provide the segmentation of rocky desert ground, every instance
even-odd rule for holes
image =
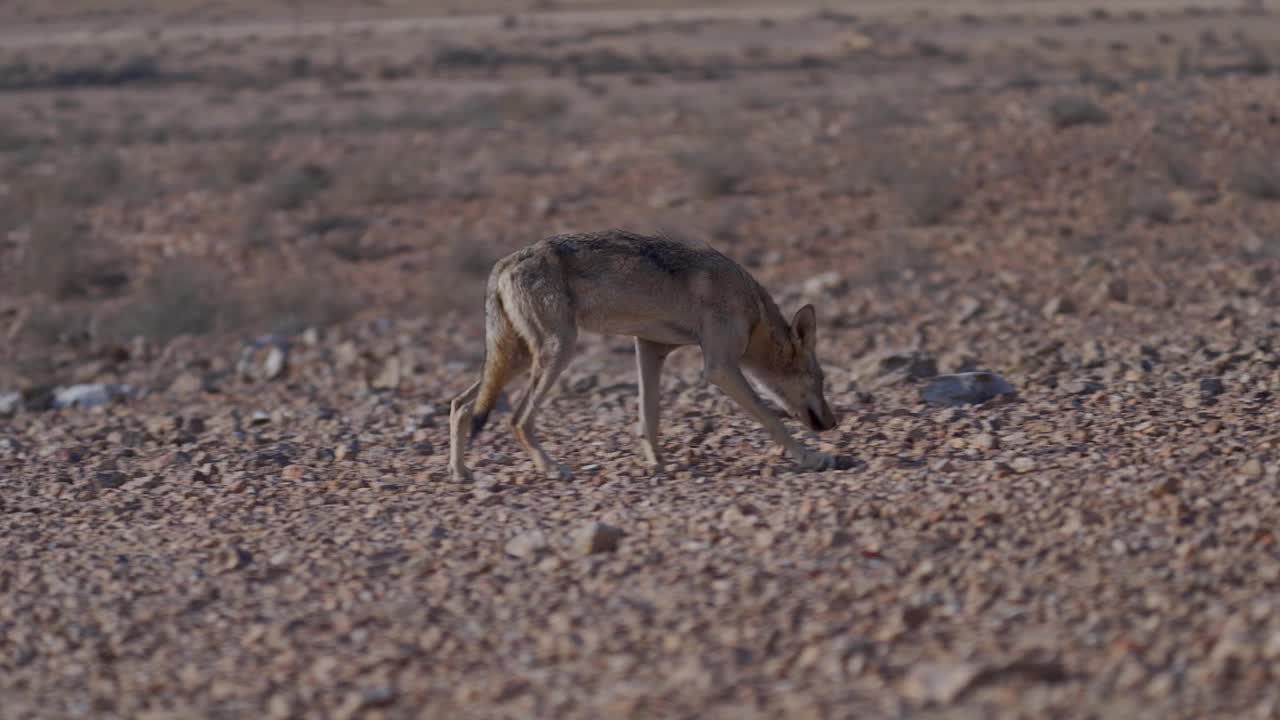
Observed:
[[[1272,718],[1280,714],[1280,12],[1270,2],[987,0],[797,4],[592,2],[226,3],[9,3],[0,14],[0,718]],[[611,227],[678,231],[707,241],[751,270],[788,313],[814,302],[837,431],[803,437],[844,460],[837,471],[802,472],[771,448],[763,431],[702,379],[697,349],[676,352],[663,379],[665,474],[638,463],[634,361],[629,339],[587,337],[541,422],[547,448],[576,472],[567,482],[540,478],[497,413],[469,456],[478,481],[455,485],[446,472],[448,401],[479,372],[484,277],[495,258],[549,234]],[[941,373],[994,372],[1017,391],[974,405],[925,401]]]

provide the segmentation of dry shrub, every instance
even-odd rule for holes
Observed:
[[[32,306],[22,325],[20,337],[22,341],[38,346],[46,347],[56,345],[77,345],[88,339],[91,326],[91,317],[77,308],[53,303],[42,303]]]
[[[940,223],[954,210],[962,204],[965,189],[956,171],[942,162],[927,161],[910,168],[902,177],[897,186],[898,193],[909,210],[912,218],[917,224],[929,226]]]
[[[1124,87],[1120,80],[1086,62],[1079,66],[1077,72],[1077,80],[1083,85],[1092,85],[1104,94],[1110,94],[1122,91]],[[1064,110],[1067,110],[1072,103],[1064,103]]]
[[[304,226],[304,233],[319,246],[323,248],[340,260],[353,263],[379,261],[398,254],[404,250],[403,246],[392,246],[378,245],[365,242],[366,231],[371,223],[364,218],[352,215],[329,215],[317,219]]]
[[[313,163],[307,163],[297,167],[289,168],[272,178],[264,189],[260,199],[260,204],[264,209],[275,210],[296,210],[312,199],[316,195],[330,187],[333,182],[333,176],[327,168]]]
[[[442,196],[457,200],[473,200],[487,196],[492,193],[492,188],[486,180],[483,171],[478,168],[464,168],[456,170],[450,170],[442,176],[437,176],[430,181],[435,192]]]
[[[1043,83],[1041,78],[1036,71],[1029,68],[1014,68],[1010,73],[1005,83],[1006,88],[1028,91],[1032,91],[1041,87]]]
[[[1195,150],[1191,148],[1189,142],[1182,141],[1168,142],[1158,149],[1161,160],[1170,181],[1177,187],[1194,190],[1206,187],[1206,180],[1201,170],[1199,157]]]
[[[1275,65],[1266,51],[1261,47],[1249,45],[1244,50],[1245,56],[1240,68],[1246,74],[1261,76],[1270,74],[1275,69]]]
[[[515,151],[506,153],[498,157],[495,163],[498,171],[507,174],[519,175],[529,177],[537,177],[549,173],[556,169],[549,152],[543,150],[542,152],[522,151]]]
[[[713,142],[695,150],[681,152],[674,156],[679,166],[692,177],[696,189],[705,196],[718,196],[731,195],[741,191],[744,184],[755,173],[755,162],[741,145],[723,141]]]
[[[486,280],[493,266],[499,258],[498,253],[483,243],[460,241],[454,243],[450,251],[447,264],[451,268],[457,270],[463,278]]]
[[[856,127],[861,130],[883,130],[895,128],[911,127],[919,125],[921,120],[919,113],[909,110],[901,105],[883,98],[877,98],[874,102],[860,106],[857,110],[854,121]]]
[[[449,244],[440,261],[432,264],[431,269],[435,281],[425,283],[427,295],[426,301],[429,306],[441,310],[451,309],[472,311],[482,307],[488,275],[499,258],[499,253],[491,244],[459,237]]]
[[[776,92],[763,88],[753,88],[742,93],[738,98],[739,106],[746,110],[759,111],[771,110],[785,104],[787,99]]]
[[[16,60],[0,68],[0,89],[18,90],[98,88],[153,84],[187,78],[180,73],[166,73],[160,66],[155,58],[144,55],[133,55],[119,63],[85,62],[60,66],[32,63],[22,59]]]
[[[744,205],[733,204],[722,209],[710,219],[709,228],[707,232],[713,239],[719,242],[731,245],[741,240],[741,228],[750,221],[748,209]]]
[[[132,55],[116,66],[105,66],[99,63],[57,68],[44,80],[48,86],[61,88],[76,87],[114,87],[135,84],[149,84],[168,79],[155,58],[144,55]]]
[[[61,201],[74,206],[90,206],[98,204],[110,194],[119,190],[125,179],[125,170],[123,162],[115,151],[105,150],[94,153],[73,167],[66,170],[53,178],[51,190]]]
[[[0,195],[0,246],[2,248],[5,235],[12,230],[20,226],[26,219],[27,210],[17,199],[10,196]]]
[[[401,156],[388,155],[364,160],[354,170],[342,174],[350,180],[349,186],[354,200],[360,203],[379,205],[401,204],[419,200],[430,195],[432,191],[430,179],[424,174],[424,164]]]
[[[526,123],[547,123],[560,118],[570,111],[571,101],[567,96],[559,94],[535,94],[518,91],[510,91],[495,96],[494,101],[504,117]]]
[[[1156,186],[1127,191],[1120,189],[1115,196],[1117,200],[1117,219],[1122,225],[1134,220],[1143,220],[1156,224],[1169,224],[1175,219],[1176,209],[1165,190]]]
[[[140,335],[161,344],[181,335],[202,335],[235,325],[239,321],[241,309],[238,301],[229,290],[229,278],[219,268],[206,261],[187,258],[171,260],[156,270],[135,298],[100,323],[99,332],[103,339],[119,343]]]
[[[170,261],[156,270],[137,297],[99,324],[99,335],[103,340],[119,342],[141,335],[154,342],[163,343],[183,335],[199,336],[214,333],[233,333],[249,335],[265,332],[292,334],[310,327],[320,327],[342,321],[350,316],[355,306],[341,283],[313,269],[292,272],[259,285],[236,284],[226,271],[209,261],[196,258],[183,258]]]
[[[39,146],[40,142],[35,136],[13,126],[12,121],[8,118],[4,118],[4,122],[0,122],[0,152],[8,153],[34,146]]]
[[[222,156],[223,160],[220,169],[220,178],[233,185],[248,185],[258,182],[265,174],[269,166],[267,150],[263,145],[255,143],[244,143]]]
[[[520,91],[510,91],[501,93],[479,93],[467,96],[457,105],[426,117],[432,127],[446,128],[500,129],[510,122],[550,126],[563,119],[570,109],[571,101],[566,96],[557,94],[537,94]]]
[[[311,327],[320,328],[342,322],[353,315],[359,306],[344,284],[313,268],[294,273],[278,281],[270,283],[249,293],[249,300],[240,327],[255,332],[268,332],[287,335],[295,334]]]
[[[479,47],[446,45],[435,50],[431,63],[433,70],[470,70],[477,69],[488,70],[497,66],[501,60],[496,51]]]
[[[924,227],[939,224],[961,205],[968,189],[957,167],[959,161],[939,145],[928,146],[917,152],[907,152],[892,143],[887,143],[877,147],[871,154],[870,162],[873,179],[893,190],[899,198],[913,223]]]
[[[334,234],[360,235],[369,225],[369,221],[362,217],[344,214],[336,214],[322,216],[306,224],[303,228],[303,234],[310,236],[326,236]]]
[[[45,208],[32,221],[29,238],[18,266],[17,286],[24,292],[43,294],[54,300],[65,300],[80,297],[111,295],[128,283],[123,260],[114,245],[93,236],[88,226],[77,219],[73,211],[66,208]]]
[[[265,209],[258,207],[250,210],[245,216],[242,227],[241,240],[241,249],[253,251],[263,250],[271,247],[275,240],[275,234],[273,230],[273,219]]]
[[[1272,154],[1261,152],[1241,158],[1236,167],[1231,182],[1231,187],[1235,190],[1257,199],[1269,201],[1280,201],[1280,164]]]
[[[936,248],[925,239],[918,239],[911,236],[898,233],[889,233],[876,240],[874,250],[861,265],[856,282],[862,284],[889,286],[905,281],[913,281],[931,272],[937,267]]]
[[[1050,118],[1056,128],[1060,129],[1083,125],[1095,125],[1108,123],[1111,118],[1108,112],[1089,97],[1078,95],[1059,96],[1051,102],[1048,109]]]

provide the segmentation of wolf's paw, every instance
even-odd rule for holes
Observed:
[[[829,469],[835,467],[836,461],[831,455],[816,451],[810,451],[806,450],[797,459],[797,463],[804,469],[818,471]]]
[[[572,471],[568,466],[556,463],[552,463],[541,470],[546,479],[565,481],[572,479]]]
[[[646,440],[640,440],[640,456],[641,464],[647,469],[656,473],[661,473],[664,469],[664,461],[661,453],[657,450]]]
[[[473,475],[469,469],[464,466],[462,467],[451,467],[449,469],[450,479],[456,483],[470,483],[474,481]]]

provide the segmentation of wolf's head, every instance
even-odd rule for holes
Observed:
[[[816,355],[816,314],[812,305],[806,305],[797,312],[792,321],[788,339],[789,347],[776,348],[771,362],[764,366],[751,367],[752,374],[787,411],[794,418],[816,432],[836,428],[837,420],[824,397],[824,377]]]

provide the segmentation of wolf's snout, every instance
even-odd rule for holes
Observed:
[[[837,420],[830,408],[824,405],[818,412],[811,408],[807,409],[807,421],[811,429],[815,431],[827,431],[835,428],[837,424]]]

